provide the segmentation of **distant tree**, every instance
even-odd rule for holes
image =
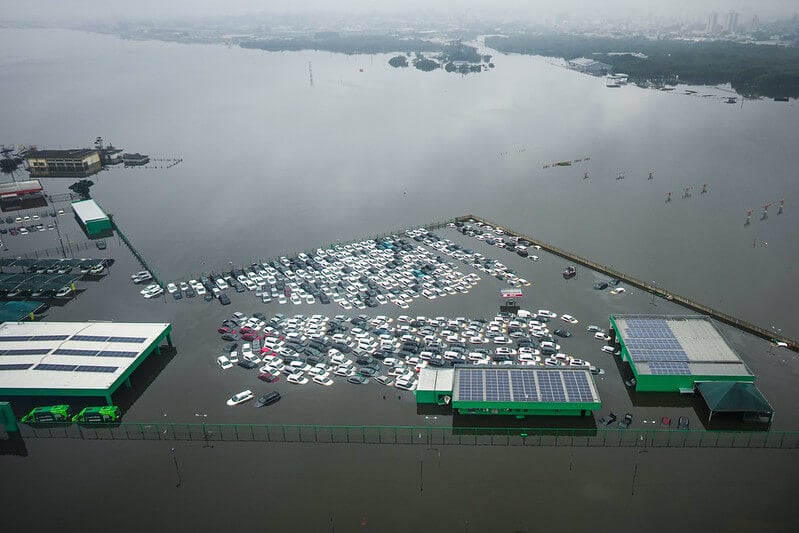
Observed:
[[[17,157],[1,158],[0,161],[0,170],[5,174],[13,175],[19,167],[23,160]]]
[[[457,68],[454,63],[450,62],[447,62],[444,67],[446,72],[454,72],[458,69]]]
[[[403,55],[398,55],[393,57],[389,60],[389,64],[393,67],[397,68],[402,67],[408,67],[408,63],[407,58]]]
[[[435,61],[430,59],[425,58],[417,59],[413,63],[415,68],[419,70],[426,71],[426,72],[434,70],[440,67],[439,63]]]
[[[94,181],[83,179],[69,186],[68,188],[77,194],[83,199],[90,199],[90,188],[94,185]]]

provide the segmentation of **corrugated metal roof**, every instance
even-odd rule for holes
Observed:
[[[90,221],[103,220],[107,220],[108,218],[104,211],[98,206],[94,200],[89,199],[89,200],[78,201],[71,204],[74,211],[79,218],[85,223]]]
[[[4,390],[35,389],[54,389],[58,390],[85,389],[107,390],[152,344],[171,325],[167,323],[58,322],[0,323],[0,396]],[[3,369],[3,365],[30,365],[25,370]],[[76,334],[81,338],[96,337],[98,341],[71,340]]]

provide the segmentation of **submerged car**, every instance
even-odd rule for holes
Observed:
[[[251,390],[246,390],[234,395],[226,401],[227,406],[234,406],[245,402],[254,398],[254,396]]]
[[[269,393],[260,397],[256,400],[255,407],[261,407],[274,404],[281,399],[280,393],[276,391],[273,391]]]

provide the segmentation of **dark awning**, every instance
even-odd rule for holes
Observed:
[[[773,414],[773,408],[753,383],[744,382],[719,381],[697,383],[697,388],[712,413],[720,412],[762,413],[770,418]]]

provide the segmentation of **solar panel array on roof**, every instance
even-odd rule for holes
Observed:
[[[652,375],[690,375],[691,373],[689,365],[684,362],[666,362],[663,361],[659,362],[649,362],[648,365]]]
[[[75,356],[102,357],[121,357],[132,358],[137,356],[138,352],[127,351],[107,350],[85,349],[58,348],[52,351],[53,355]]]
[[[35,349],[31,348],[29,349],[16,349],[0,350],[0,355],[12,356],[29,355],[45,355],[50,352],[50,348],[39,348]]]
[[[53,371],[74,371],[78,365],[51,364],[37,364],[32,370]]]
[[[0,364],[0,371],[5,370],[26,370],[33,366],[33,364]]]
[[[86,365],[75,365],[53,364],[38,364],[32,370],[55,371],[59,371],[70,372],[74,371],[85,372],[92,372],[113,373],[120,367],[110,366]]]
[[[572,369],[551,369],[543,370],[516,368],[499,369],[479,368],[458,368],[457,400],[462,401],[510,402],[593,402],[598,401],[589,382],[586,372]]]
[[[690,359],[665,319],[659,318],[626,318],[624,331],[622,332],[625,345],[633,361],[637,363],[646,362],[662,362],[687,363]],[[663,374],[668,374],[667,367],[663,367]]]

